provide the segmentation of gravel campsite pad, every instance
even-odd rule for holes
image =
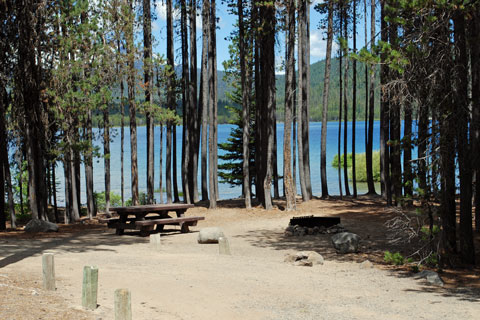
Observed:
[[[206,216],[189,234],[181,234],[178,229],[161,233],[161,247],[154,249],[149,245],[149,239],[135,234],[117,236],[113,230],[94,223],[80,224],[73,227],[60,225],[60,233],[27,235],[20,231],[0,234],[0,319],[114,319],[114,290],[127,287],[131,292],[133,319],[396,319],[474,319],[479,315],[480,297],[478,269],[440,273],[446,285],[438,288],[416,278],[405,269],[388,266],[383,263],[383,253],[388,247],[384,222],[393,214],[377,201],[366,198],[357,201],[315,200],[299,205],[296,213],[282,211],[282,202],[276,203],[280,207],[268,212],[258,207],[251,210],[239,209],[241,200],[221,201],[219,209],[210,211],[200,206],[187,211],[187,216]],[[344,227],[362,238],[358,253],[338,254],[331,244],[331,234],[306,235],[301,237],[285,236],[285,229],[291,217],[307,215],[340,216]],[[92,312],[81,309],[82,270],[85,265],[98,266],[98,308]],[[219,244],[198,244],[198,230],[205,227],[220,227],[230,243],[231,255],[219,255]],[[56,292],[42,290],[42,256],[45,251],[55,253]],[[323,256],[325,263],[302,266],[284,262],[285,256],[301,251],[315,251]]]

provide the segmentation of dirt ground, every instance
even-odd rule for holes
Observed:
[[[434,287],[414,278],[406,268],[395,268],[383,263],[384,250],[400,251],[409,249],[392,247],[386,240],[387,231],[384,222],[396,214],[376,199],[362,198],[358,200],[314,200],[300,205],[294,213],[283,211],[283,203],[278,201],[276,209],[268,212],[258,207],[251,210],[240,209],[241,200],[222,201],[218,210],[209,210],[201,206],[188,210],[187,215],[207,217],[188,234],[180,234],[178,227],[169,227],[161,234],[162,248],[154,251],[148,244],[149,239],[140,237],[136,232],[117,237],[114,231],[93,221],[71,226],[60,225],[60,233],[27,235],[22,231],[11,231],[0,235],[0,319],[114,319],[114,290],[120,288],[127,288],[131,290],[133,319],[413,319],[477,319],[480,311],[480,269],[442,270],[441,275],[446,284],[444,288]],[[347,229],[358,234],[362,239],[361,251],[357,254],[337,255],[330,242],[331,234],[300,237],[284,237],[284,230],[292,216],[339,216]],[[82,272],[85,265],[96,265],[99,269],[98,307],[94,312],[81,309]],[[218,255],[218,245],[197,244],[198,229],[207,226],[220,226],[229,240],[232,256]],[[285,254],[311,249],[323,255],[326,264],[310,267],[298,267],[283,262]],[[44,251],[55,253],[56,292],[47,292],[42,289],[41,255]],[[362,268],[360,263],[368,259],[374,263],[374,268]]]

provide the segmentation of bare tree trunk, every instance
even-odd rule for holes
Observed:
[[[214,104],[213,120],[214,146],[213,150],[214,154],[214,162],[212,162],[214,175],[213,179],[214,183],[216,200],[220,199],[219,198],[218,181],[218,83],[217,60],[217,54],[216,31],[216,7],[214,0],[211,3],[211,15],[210,15],[212,23],[210,27],[212,50],[212,61],[213,59],[212,67],[214,83],[212,100]]]
[[[459,234],[460,250],[462,262],[469,264],[475,264],[475,252],[472,228],[472,182],[471,149],[469,129],[470,126],[469,121],[470,120],[468,100],[468,62],[467,43],[465,29],[465,18],[463,13],[457,12],[454,21],[454,34],[456,49],[455,60],[457,76],[457,82],[455,86],[457,90],[455,100],[457,120],[456,131],[458,156],[460,179],[460,230]]]
[[[125,113],[124,96],[124,80],[123,73],[120,77],[120,98],[121,120],[121,156],[120,154],[121,160],[121,200],[122,206],[126,205],[125,204],[124,193],[125,186],[124,188],[124,141],[125,137],[124,122]],[[117,42],[118,47],[117,47],[120,53],[120,42]]]
[[[55,222],[57,223],[61,222],[60,221],[58,213],[57,200],[56,181],[56,165],[55,161],[53,162],[52,163],[52,178],[53,186],[52,184],[53,202],[54,210]]]
[[[273,189],[274,199],[280,199],[279,188],[278,164],[277,147],[277,133],[276,112],[276,102],[274,99],[274,105],[273,109],[275,110],[273,114],[273,133],[274,137],[273,138],[272,163],[273,169],[272,167],[273,173]]]
[[[210,200],[209,209],[217,209],[217,179],[216,172],[217,162],[216,153],[217,143],[215,131],[216,131],[216,124],[215,120],[217,115],[216,82],[216,35],[216,13],[215,0],[212,0],[210,8],[210,17],[209,22],[210,26],[209,30],[210,32],[210,36],[208,40],[208,71],[209,93],[209,173],[209,188]]]
[[[167,57],[168,73],[167,96],[167,106],[172,110],[176,110],[175,93],[175,77],[174,56],[173,23],[172,0],[167,0]],[[166,141],[166,183],[167,203],[172,203],[172,133],[174,124],[169,120],[167,124]]]
[[[328,110],[329,88],[330,83],[331,63],[331,57],[333,38],[333,2],[329,0],[328,5],[328,17],[327,42],[325,70],[323,93],[322,108],[322,118],[321,141],[321,159],[320,163],[321,177],[322,194],[322,198],[325,198],[329,196],[328,192],[327,175],[326,170],[327,166],[326,157],[327,132]]]
[[[304,65],[302,77],[305,79],[302,82],[303,88],[301,89],[303,92],[303,113],[302,120],[305,122],[302,126],[302,139],[304,142],[303,148],[304,154],[303,158],[304,164],[306,189],[309,201],[312,197],[312,192],[311,175],[310,164],[309,141],[309,123],[310,119],[309,115],[310,105],[310,1],[304,1],[305,9],[305,13],[304,17],[305,21],[304,26],[304,32],[302,32],[304,47],[304,52],[303,50],[304,57],[302,61]]]
[[[182,184],[184,203],[191,203],[189,183],[189,174],[191,150],[190,144],[192,132],[191,121],[191,107],[190,103],[192,102],[190,88],[189,62],[188,59],[188,39],[187,16],[186,0],[180,0],[181,14],[181,26],[182,58],[182,95],[183,109],[182,154],[182,165],[181,169],[182,175]]]
[[[343,151],[344,151],[343,155],[344,162],[343,160],[344,178],[345,192],[346,196],[350,196],[349,182],[348,175],[348,113],[348,71],[349,65],[348,50],[349,49],[345,48],[345,52],[344,83],[343,89],[344,101],[344,120]],[[348,23],[347,4],[344,4],[343,12],[344,18],[344,39],[347,40],[348,38]]]
[[[338,144],[337,148],[338,164],[338,175],[339,189],[340,197],[342,200],[343,194],[342,186],[341,165],[341,133],[342,121],[343,95],[342,93],[343,87],[342,64],[343,60],[343,49],[339,47],[339,105],[338,128]],[[340,19],[340,34],[342,33],[343,27],[343,21],[344,15],[339,11]]]
[[[353,79],[352,88],[353,92],[352,101],[352,175],[353,193],[353,197],[356,198],[357,196],[356,173],[356,118],[357,90],[357,60],[353,58]],[[357,53],[356,43],[357,29],[356,31],[357,17],[357,11],[356,13],[357,5],[357,0],[353,0],[353,19],[352,23],[353,25],[353,52]]]
[[[285,94],[285,109],[284,132],[284,145],[283,152],[284,162],[283,166],[284,170],[284,186],[286,201],[286,211],[296,210],[296,201],[293,182],[291,166],[291,160],[292,156],[291,151],[291,125],[293,112],[293,104],[295,97],[293,79],[293,75],[295,71],[294,49],[295,45],[295,13],[296,9],[294,0],[289,0],[287,4],[287,11],[286,24],[287,28],[286,43],[286,57]]]
[[[404,174],[404,194],[407,199],[410,204],[413,196],[413,174],[411,160],[412,162],[412,110],[411,106],[407,105],[404,108],[404,125],[403,148],[403,156]]]
[[[297,56],[298,62],[298,98],[297,121],[297,134],[298,156],[298,161],[300,185],[301,192],[303,201],[309,201],[306,183],[304,160],[304,145],[305,143],[303,135],[304,130],[303,128],[305,121],[303,120],[304,114],[304,106],[305,108],[303,93],[304,95],[304,87],[303,82],[306,80],[304,68],[305,63],[303,61],[305,56],[304,51],[305,47],[304,44],[305,20],[305,0],[301,0],[298,4],[298,52]]]
[[[401,204],[402,199],[402,176],[401,159],[400,136],[401,127],[400,126],[400,110],[401,106],[398,101],[394,101],[391,103],[390,114],[390,132],[391,152],[390,156],[391,164],[391,178],[395,203],[397,206]],[[388,28],[390,36],[390,41],[394,49],[398,49],[397,41],[398,35],[398,27],[393,21]],[[391,71],[389,75],[393,78],[398,77],[398,75],[395,71]]]
[[[97,215],[94,197],[93,167],[93,151],[92,153],[93,145],[93,141],[92,118],[92,112],[90,108],[87,112],[86,135],[87,136],[88,148],[84,156],[85,160],[85,171],[87,202],[87,210],[89,219]]]
[[[71,211],[71,190],[70,163],[69,159],[71,158],[67,150],[64,155],[63,168],[64,166],[64,178],[65,182],[64,186],[65,194],[65,206],[64,217],[63,221],[66,225],[70,223]]]
[[[129,6],[130,10],[128,15],[126,41],[127,43],[128,69],[128,75],[127,79],[128,89],[129,111],[130,121],[130,134],[131,156],[131,183],[132,205],[138,205],[138,176],[137,153],[137,143],[136,120],[135,84],[135,76],[136,72],[134,64],[135,62],[134,31],[134,20],[133,1],[129,0]]]
[[[47,215],[47,208],[46,185],[44,167],[45,158],[44,151],[44,144],[42,140],[44,128],[43,129],[42,116],[43,110],[40,97],[40,69],[38,65],[39,60],[37,58],[35,45],[31,45],[38,42],[35,37],[39,36],[35,31],[32,22],[38,6],[38,1],[30,1],[15,2],[17,13],[16,18],[18,22],[18,36],[17,69],[15,73],[15,83],[19,98],[17,102],[23,109],[25,118],[27,153],[29,180],[29,194],[30,206],[32,213],[32,218],[46,219]]]
[[[201,101],[202,108],[201,148],[201,179],[202,201],[208,200],[207,165],[207,147],[208,127],[209,103],[208,105],[209,97],[209,76],[207,67],[209,61],[208,57],[210,32],[209,26],[210,12],[210,5],[209,0],[204,0],[202,4],[202,52],[201,75]]]
[[[242,149],[243,161],[242,165],[243,185],[243,192],[246,209],[251,209],[250,178],[249,166],[250,162],[250,151],[249,147],[250,139],[250,94],[251,96],[250,88],[250,84],[248,80],[250,76],[250,68],[247,60],[246,49],[249,51],[251,48],[245,48],[246,41],[248,43],[245,38],[245,28],[243,15],[244,9],[243,4],[243,0],[238,0],[237,2],[239,26],[239,48],[241,60],[240,62],[241,74],[242,104],[242,143],[243,147]]]
[[[370,76],[369,109],[368,134],[367,138],[366,153],[366,168],[367,178],[368,194],[376,194],[374,182],[373,177],[373,136],[374,114],[374,104],[375,100],[374,98],[375,90],[374,86],[375,80],[375,65],[372,64],[370,68]],[[371,9],[371,51],[373,52],[375,49],[375,38],[376,34],[375,27],[376,24],[375,20],[376,16],[375,13],[376,2],[372,0]]]
[[[191,109],[190,116],[190,129],[192,132],[192,137],[193,143],[191,143],[190,165],[188,178],[191,200],[192,204],[199,201],[198,183],[198,160],[199,146],[200,138],[199,140],[200,129],[198,105],[197,92],[197,62],[196,15],[196,8],[197,4],[196,0],[190,0],[190,12],[189,16],[190,20],[190,80],[189,84],[190,86],[190,105]]]
[[[164,125],[160,124],[160,128],[159,151],[159,191],[160,195],[159,202],[162,203],[163,203],[163,176],[162,172],[163,166],[162,162],[163,160],[163,126]]]
[[[368,64],[364,63],[365,88],[365,105],[364,110],[365,108],[364,124],[365,146],[367,146],[368,138],[368,119],[369,97],[369,88],[370,88],[368,72]],[[367,0],[364,0],[364,26],[367,26],[367,17],[368,13],[367,8]],[[366,27],[364,27],[364,37],[365,47],[367,47],[368,39],[368,32]]]
[[[388,205],[392,205],[390,174],[390,147],[388,146],[388,142],[390,134],[390,99],[385,94],[382,89],[382,97],[380,103],[380,169],[381,191],[382,197],[387,200]],[[384,0],[381,3],[381,40],[385,42],[389,42],[389,33],[387,23],[384,18],[385,17]],[[388,83],[389,73],[389,67],[381,63],[380,70],[380,79],[381,85]],[[386,53],[381,53],[381,60],[385,61],[386,57]]]
[[[475,229],[477,233],[480,233],[480,48],[477,43],[480,43],[480,8],[478,8],[473,15],[473,20],[469,29],[470,31],[470,46],[471,52],[470,56],[471,62],[472,86],[472,113],[471,126],[472,148],[472,167],[474,168],[476,180],[475,183]]]
[[[261,8],[262,25],[264,26],[262,37],[261,57],[262,69],[262,87],[265,94],[263,110],[266,129],[265,143],[266,141],[265,175],[263,183],[264,195],[264,206],[267,211],[273,208],[271,196],[271,190],[273,170],[273,147],[274,131],[275,85],[275,55],[274,51],[275,37],[275,7],[272,3]]]
[[[5,199],[5,184],[6,176],[5,172],[9,170],[7,142],[6,127],[5,110],[8,105],[6,100],[6,90],[2,85],[0,88],[0,150],[1,154],[0,159],[0,230],[6,230]],[[13,229],[14,228],[15,220],[11,219]],[[3,83],[2,79],[0,78],[1,84]]]
[[[147,105],[146,110],[147,149],[147,203],[151,205],[154,201],[154,124],[151,106],[151,98],[153,85],[152,57],[152,44],[151,7],[150,0],[143,0],[143,30],[144,52],[144,75],[145,97],[145,101]]]
[[[75,156],[73,151],[69,151],[70,159],[70,176],[71,198],[71,203],[72,209],[70,219],[71,222],[75,222],[79,220],[80,218],[80,209],[79,205],[76,179],[76,173]]]
[[[109,113],[108,106],[105,106],[104,115],[103,113],[104,121],[104,133],[103,137],[104,147],[104,172],[105,194],[105,213],[107,216],[110,215],[110,188],[111,184],[110,165],[110,137],[109,130],[110,132],[109,117]]]

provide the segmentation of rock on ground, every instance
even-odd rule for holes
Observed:
[[[343,232],[341,233],[336,234],[330,239],[332,239],[332,243],[337,252],[342,254],[349,253],[353,253],[358,252],[360,237],[356,234],[348,232]]]
[[[208,227],[206,228],[202,228],[199,233],[198,238],[198,243],[202,244],[211,243],[218,243],[218,239],[221,237],[225,237],[223,232],[220,228],[216,227]]]
[[[30,233],[43,232],[58,232],[58,227],[56,224],[38,219],[33,219],[27,223],[24,229],[25,231]]]
[[[436,272],[428,270],[424,270],[415,275],[415,278],[420,279],[426,279],[427,282],[433,285],[444,287],[444,283],[440,276]]]
[[[361,263],[360,264],[360,268],[363,269],[369,269],[373,268],[373,263],[371,261],[367,260],[366,260]]]
[[[285,257],[284,261],[288,263],[292,263],[297,266],[305,266],[322,265],[324,264],[324,260],[323,256],[318,253],[314,251],[302,251],[292,254],[287,254]]]

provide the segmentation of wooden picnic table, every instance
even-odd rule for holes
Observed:
[[[191,204],[184,204],[176,203],[174,204],[161,204],[143,205],[123,207],[113,207],[108,210],[117,214],[118,214],[119,218],[100,219],[100,222],[107,222],[109,228],[115,228],[118,235],[122,235],[126,229],[140,230],[140,236],[147,236],[156,226],[158,230],[163,230],[163,225],[180,225],[182,234],[189,232],[189,226],[195,226],[199,220],[204,220],[204,217],[185,217],[186,210],[195,206]],[[173,218],[168,215],[169,212],[175,212],[177,217]]]

